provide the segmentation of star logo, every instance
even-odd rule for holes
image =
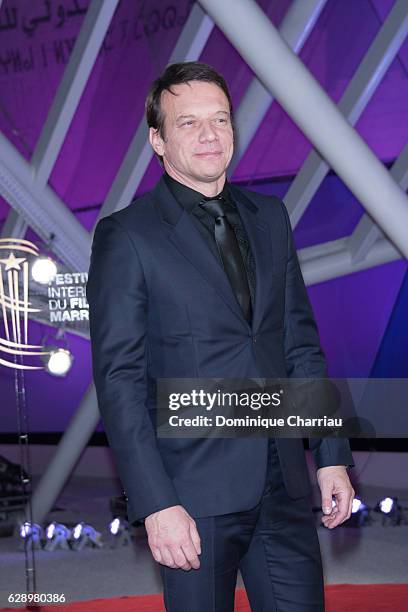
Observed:
[[[13,270],[11,269],[20,270],[21,270],[20,264],[27,260],[24,258],[16,258],[13,252],[12,251],[7,259],[0,259],[0,262],[6,264],[5,271]]]

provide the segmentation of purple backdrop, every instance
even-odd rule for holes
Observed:
[[[188,0],[136,2],[132,0],[121,0],[50,179],[50,184],[87,229],[91,228],[134,133],[143,116],[144,97],[149,84],[163,68],[181,30],[191,4]],[[73,0],[54,2],[48,20],[42,0],[4,0],[0,12],[0,78],[1,98],[0,129],[27,159],[31,157],[82,22],[88,0],[76,2],[84,11],[75,11]],[[313,286],[309,290],[332,376],[367,376],[383,334],[406,268],[406,262],[400,261]],[[329,0],[301,54],[302,60],[332,98],[338,101],[395,0],[360,0],[356,2]],[[312,146],[278,103],[274,103],[232,178],[264,193],[274,193],[283,197]],[[408,133],[408,45],[406,41],[356,127],[361,136],[383,162],[392,162],[404,146]],[[92,379],[89,341],[70,335],[70,347],[75,357],[73,368],[66,379],[55,379],[44,372],[26,373],[26,381],[32,429],[36,431],[63,430]],[[326,178],[295,231],[298,248],[350,234],[363,211],[354,197],[335,175]],[[200,59],[216,66],[228,79],[236,108],[253,74],[219,30],[215,27]],[[0,366],[0,431],[15,431],[14,373]],[[282,20],[290,1],[263,0],[258,2],[277,26]],[[154,158],[137,192],[143,193],[155,183],[161,171]],[[48,331],[44,326],[32,322],[30,339],[36,342]],[[8,213],[9,205],[0,198],[0,228]],[[57,13],[57,6],[64,6],[64,13]],[[17,23],[13,24],[13,7]]]

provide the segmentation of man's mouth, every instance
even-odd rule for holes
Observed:
[[[207,151],[209,152],[196,153],[195,156],[203,158],[207,158],[216,157],[220,156],[222,153],[221,151]]]

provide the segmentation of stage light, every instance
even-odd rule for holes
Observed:
[[[65,550],[69,549],[69,544],[68,542],[71,535],[71,531],[64,525],[56,522],[52,522],[46,529],[46,542],[44,546],[44,550],[52,551],[58,548],[65,549]]]
[[[20,545],[20,549],[41,549],[42,545],[42,541],[43,533],[41,525],[27,521],[20,526],[19,532],[22,542]]]
[[[73,356],[71,352],[67,349],[59,347],[46,347],[46,351],[50,353],[46,362],[46,369],[51,375],[60,377],[64,377],[68,373],[72,366],[73,360]]]
[[[388,514],[394,510],[396,505],[396,500],[393,498],[387,497],[382,500],[379,503],[380,510],[385,514]]]
[[[109,524],[108,528],[111,535],[111,547],[116,548],[122,545],[127,545],[131,543],[131,537],[129,529],[129,525],[127,521],[122,518],[116,517]]]
[[[86,546],[101,548],[104,546],[101,539],[101,533],[95,530],[91,525],[81,522],[75,526],[72,532],[71,543],[71,548],[77,551],[81,550]]]
[[[31,269],[31,273],[33,280],[41,284],[47,284],[54,278],[57,273],[57,267],[55,261],[49,257],[39,257],[34,263]]]
[[[379,501],[375,508],[375,512],[380,512],[382,515],[382,525],[385,525],[389,523],[395,526],[405,522],[403,514],[402,509],[396,497],[385,497]]]
[[[366,506],[359,498],[355,497],[353,500],[352,505],[352,514],[355,514],[365,509],[367,507]]]
[[[44,351],[41,358],[45,366],[46,371],[53,376],[64,377],[70,370],[72,366],[74,358],[69,348],[68,340],[65,334],[65,330],[61,327],[55,332],[50,332],[43,337],[41,343],[43,347]]]
[[[121,522],[119,518],[114,518],[109,525],[109,531],[110,531],[112,535],[117,535],[119,531]]]
[[[359,498],[355,497],[352,503],[352,510],[350,518],[343,523],[344,526],[349,527],[361,527],[371,522],[370,512],[370,508]]]

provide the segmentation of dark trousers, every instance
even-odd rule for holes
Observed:
[[[234,612],[234,597],[238,568],[242,574],[252,612],[322,612],[324,608],[324,596],[321,557],[314,519],[309,498],[292,500],[286,494],[275,444],[272,440],[269,446],[268,473],[264,492],[260,505],[248,511],[219,516],[195,519],[201,540],[200,569],[187,571],[160,566],[163,580],[165,605],[168,612]]]

